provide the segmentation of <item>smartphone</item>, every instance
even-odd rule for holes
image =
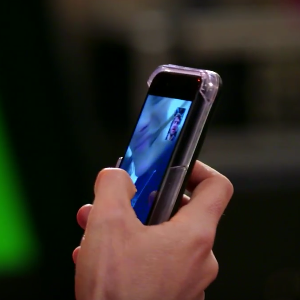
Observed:
[[[130,202],[138,218],[144,225],[152,225],[159,224],[168,220],[175,214],[179,207],[188,179],[203,143],[208,122],[221,87],[221,77],[216,73],[211,71],[184,67],[173,65],[161,65],[151,75],[148,81],[149,88],[139,116],[129,142],[124,151],[124,155],[119,158],[116,167],[124,169],[130,176],[138,191]]]

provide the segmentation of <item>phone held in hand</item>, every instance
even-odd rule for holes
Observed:
[[[151,75],[148,81],[149,89],[128,145],[123,156],[118,159],[117,167],[124,169],[130,176],[136,187],[137,191],[131,202],[132,206],[141,222],[146,225],[155,225],[169,220],[178,210],[185,188],[188,179],[203,143],[209,119],[221,86],[221,78],[217,73],[207,70],[195,69],[173,65],[164,65],[158,67]]]

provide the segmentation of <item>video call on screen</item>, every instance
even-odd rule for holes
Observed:
[[[127,171],[136,187],[137,191],[131,203],[139,219],[142,223],[146,222],[150,211],[154,201],[156,192],[160,186],[169,163],[174,149],[182,128],[184,124],[192,102],[185,100],[156,96],[148,95],[144,106],[139,118],[125,155],[119,167]]]

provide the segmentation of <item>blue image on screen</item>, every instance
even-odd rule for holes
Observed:
[[[146,222],[155,198],[155,193],[159,188],[163,179],[182,128],[184,124],[191,105],[192,101],[157,96],[149,95],[148,96],[138,121],[125,155],[119,167],[127,171],[136,187],[137,191],[134,197],[130,202],[135,211],[137,216],[142,223]]]

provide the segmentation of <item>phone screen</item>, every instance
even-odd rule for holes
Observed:
[[[134,197],[130,202],[135,211],[137,216],[144,225],[147,220],[155,199],[156,192],[160,187],[169,164],[181,131],[193,101],[164,97],[148,94],[143,108],[139,118],[125,155],[120,165],[121,168],[127,171],[136,187],[137,191]]]

